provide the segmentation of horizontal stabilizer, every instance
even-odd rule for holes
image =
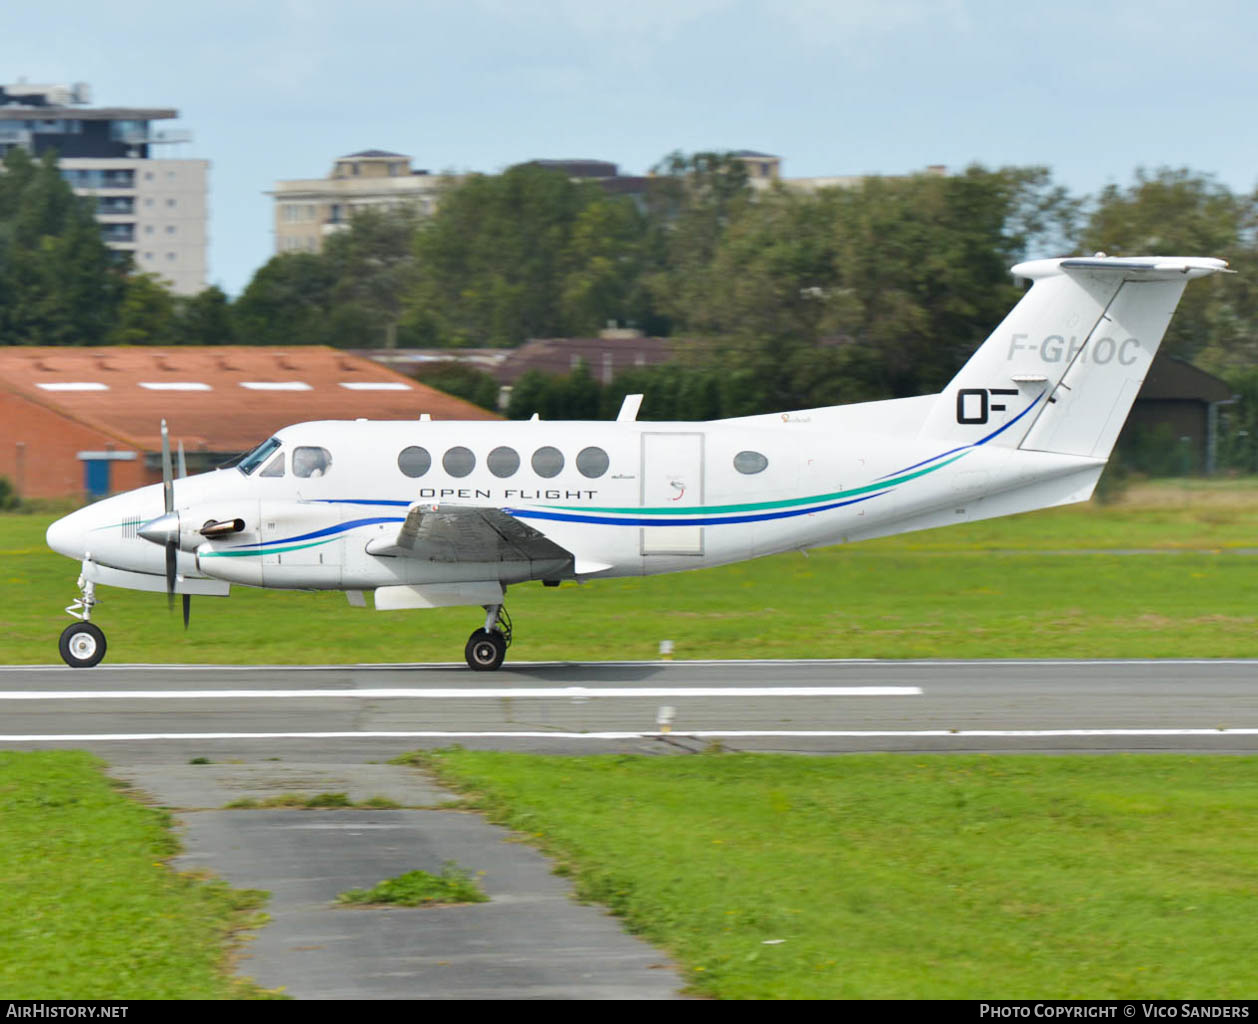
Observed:
[[[1083,271],[1102,274],[1118,274],[1125,280],[1147,280],[1202,277],[1218,272],[1235,273],[1227,269],[1226,261],[1212,258],[1158,257],[1127,259],[1097,256],[1093,257],[1030,262],[1013,267],[1014,275],[1033,279],[1042,264],[1055,264],[1063,271]]]
[[[928,416],[918,438],[948,454],[979,446],[1019,448],[1101,459],[1108,458],[1188,280],[1227,270],[1223,260],[1193,257],[1134,257],[1122,259],[1102,256],[1031,261],[1014,266],[1013,273],[1033,283],[1025,295],[943,391]]]

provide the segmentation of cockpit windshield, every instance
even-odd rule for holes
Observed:
[[[249,475],[277,449],[281,446],[281,442],[275,437],[271,437],[259,445],[240,460],[237,467],[243,474]]]

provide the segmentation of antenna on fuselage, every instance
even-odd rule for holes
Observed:
[[[644,396],[643,394],[626,394],[623,399],[622,405],[615,419],[619,422],[632,422],[636,421]]]

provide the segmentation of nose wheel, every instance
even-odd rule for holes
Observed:
[[[82,570],[77,582],[81,594],[65,611],[79,620],[66,627],[59,639],[59,653],[67,665],[73,668],[90,668],[96,666],[104,658],[107,646],[104,631],[89,621],[92,610],[96,603],[94,585],[89,576],[90,554],[85,554]]]
[[[90,668],[96,666],[104,658],[107,646],[105,635],[101,629],[89,621],[82,621],[71,624],[63,631],[59,640],[59,649],[61,656],[67,665],[73,668]]]
[[[503,605],[488,605],[486,609],[485,627],[472,632],[465,647],[465,656],[468,666],[475,671],[496,671],[501,665],[512,639],[512,625],[511,620]]]

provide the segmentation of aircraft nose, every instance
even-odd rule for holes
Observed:
[[[73,513],[52,523],[46,531],[46,542],[50,548],[60,554],[80,561],[84,556],[86,544],[85,530],[82,518],[78,513]]]

